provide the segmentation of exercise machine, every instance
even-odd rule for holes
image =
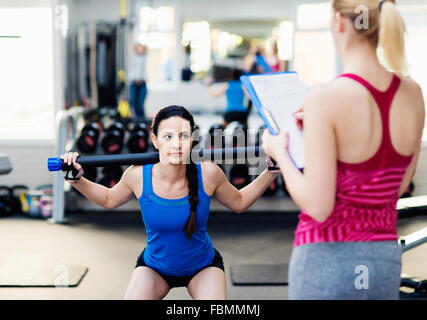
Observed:
[[[13,169],[9,158],[5,155],[4,154],[0,154],[0,175],[4,175],[10,173],[12,170]]]
[[[417,196],[415,197],[403,198],[398,201],[397,206],[399,215],[399,219],[409,218],[419,216],[423,216],[427,214],[427,196]],[[402,297],[417,298],[427,298],[427,280],[422,280],[402,274],[401,281],[401,287],[409,288],[414,291],[411,293],[400,292]],[[402,250],[402,254],[419,246],[427,241],[427,225],[425,227],[408,235],[399,237],[399,243]]]

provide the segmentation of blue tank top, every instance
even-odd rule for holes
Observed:
[[[147,235],[147,244],[143,257],[147,266],[165,275],[178,276],[182,276],[191,275],[208,265],[212,263],[215,254],[213,246],[207,232],[207,223],[209,215],[210,203],[210,196],[206,194],[203,188],[201,169],[200,163],[197,163],[198,185],[198,195],[199,201],[196,212],[197,228],[196,234],[192,234],[191,241],[187,238],[183,229],[190,214],[190,206],[188,196],[178,199],[168,199],[160,197],[153,192],[152,183],[152,174],[153,164],[143,166],[143,192],[140,198],[138,199]]]
[[[226,112],[235,111],[246,111],[246,109],[244,105],[244,92],[242,88],[241,83],[240,81],[229,81],[228,84],[228,88],[226,91],[227,103],[227,107]]]

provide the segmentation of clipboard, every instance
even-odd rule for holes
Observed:
[[[253,103],[254,104],[259,115],[262,119],[271,134],[276,135],[280,132],[279,126],[273,116],[269,110],[263,109],[263,106],[250,80],[251,77],[266,76],[267,74],[248,75],[242,76],[239,78],[250,96]],[[296,74],[296,71],[285,71],[287,72],[271,73],[269,75],[280,74]]]
[[[252,101],[260,117],[261,117],[267,128],[272,135],[276,135],[280,133],[280,128],[279,121],[268,108],[264,107],[263,102],[256,91],[251,79],[258,80],[257,77],[264,77],[259,79],[269,79],[269,77],[284,75],[293,75],[297,76],[297,72],[293,71],[288,71],[286,72],[272,73],[256,75],[246,75],[241,77],[240,79]],[[300,169],[304,167],[304,144],[302,131],[297,132],[296,127],[296,123],[292,125],[288,125],[286,129],[290,133],[289,148],[289,153],[294,164]],[[296,94],[298,98],[295,100],[301,100],[301,90],[297,90]],[[289,97],[293,97],[292,88],[289,92],[285,92]],[[302,83],[297,83],[296,89],[301,87]],[[288,112],[286,117],[286,118],[290,118]],[[266,95],[263,91],[265,99]],[[276,107],[276,115],[278,109]],[[301,107],[303,102],[301,101]],[[295,78],[299,80],[298,77]]]

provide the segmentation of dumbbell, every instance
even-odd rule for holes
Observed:
[[[211,149],[224,148],[225,146],[224,126],[221,124],[217,124],[210,127],[209,132],[209,148]]]
[[[137,123],[134,127],[130,133],[130,135],[127,144],[129,151],[133,153],[144,153],[146,152],[148,147],[148,143],[149,131],[147,125],[143,123]]]
[[[267,128],[263,125],[261,125],[256,136],[255,143],[256,146],[260,146],[261,144],[261,137],[263,133],[263,131]]]
[[[100,121],[105,125],[103,126],[107,126],[112,122],[114,122],[120,120],[121,118],[120,114],[116,108],[100,108],[98,112]]]
[[[267,197],[275,195],[279,189],[279,181],[277,177],[269,186],[264,193],[263,196]]]
[[[123,123],[119,122],[114,122],[116,123],[111,124],[106,131],[101,143],[103,150],[108,154],[117,154],[121,152],[123,148],[124,141],[124,137],[126,128]]]
[[[286,197],[289,197],[290,195],[288,191],[284,180],[282,176],[282,179],[281,188],[283,192]]]
[[[249,169],[247,165],[241,164],[235,164],[237,165],[232,166],[230,170],[230,181],[233,186],[234,186],[238,189],[240,189],[246,186],[250,183]]]
[[[247,132],[248,132],[248,128],[245,126],[239,123],[235,128],[233,134],[233,148],[242,147],[247,147],[248,145],[248,140],[247,142],[248,137]]]
[[[203,142],[203,138],[202,137],[200,134],[200,127],[197,125],[195,125],[193,133],[194,133],[193,139],[193,143],[192,148],[199,149],[200,149]]]
[[[83,168],[84,172],[83,177],[84,177],[90,181],[95,182],[97,178],[97,168],[95,167],[85,167],[87,168]],[[73,189],[77,190],[74,188],[73,188]]]
[[[19,214],[23,213],[23,210],[21,202],[21,194],[23,193],[27,193],[28,189],[28,187],[24,185],[16,185],[10,188],[10,194],[13,212],[19,213]]]
[[[81,131],[80,135],[77,140],[77,147],[80,152],[85,153],[93,153],[95,152],[97,148],[99,135],[100,135],[101,127],[98,123],[94,122],[92,122],[83,127]]]
[[[0,186],[0,217],[5,217],[10,216],[14,213],[12,210],[12,202],[10,196],[10,188],[7,186]]]
[[[121,167],[106,167],[102,169],[102,174],[103,174],[98,183],[105,186],[109,188],[111,188],[119,182],[123,174],[123,171]]]

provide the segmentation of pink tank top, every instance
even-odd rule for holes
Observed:
[[[389,128],[389,112],[395,94],[399,87],[401,81],[395,74],[389,88],[384,92],[378,90],[365,80],[355,74],[344,74],[339,77],[347,77],[360,83],[371,93],[377,104],[381,114],[382,124],[382,142],[376,154],[366,161],[356,164],[345,163],[337,160],[337,178],[335,203],[333,210],[328,219],[321,223],[316,221],[303,211],[299,216],[299,221],[295,234],[294,247],[308,243],[329,242],[370,241],[386,241],[397,240],[397,214],[396,205],[398,198],[398,191],[407,167],[411,163],[412,156],[404,156],[399,154],[392,145]]]

